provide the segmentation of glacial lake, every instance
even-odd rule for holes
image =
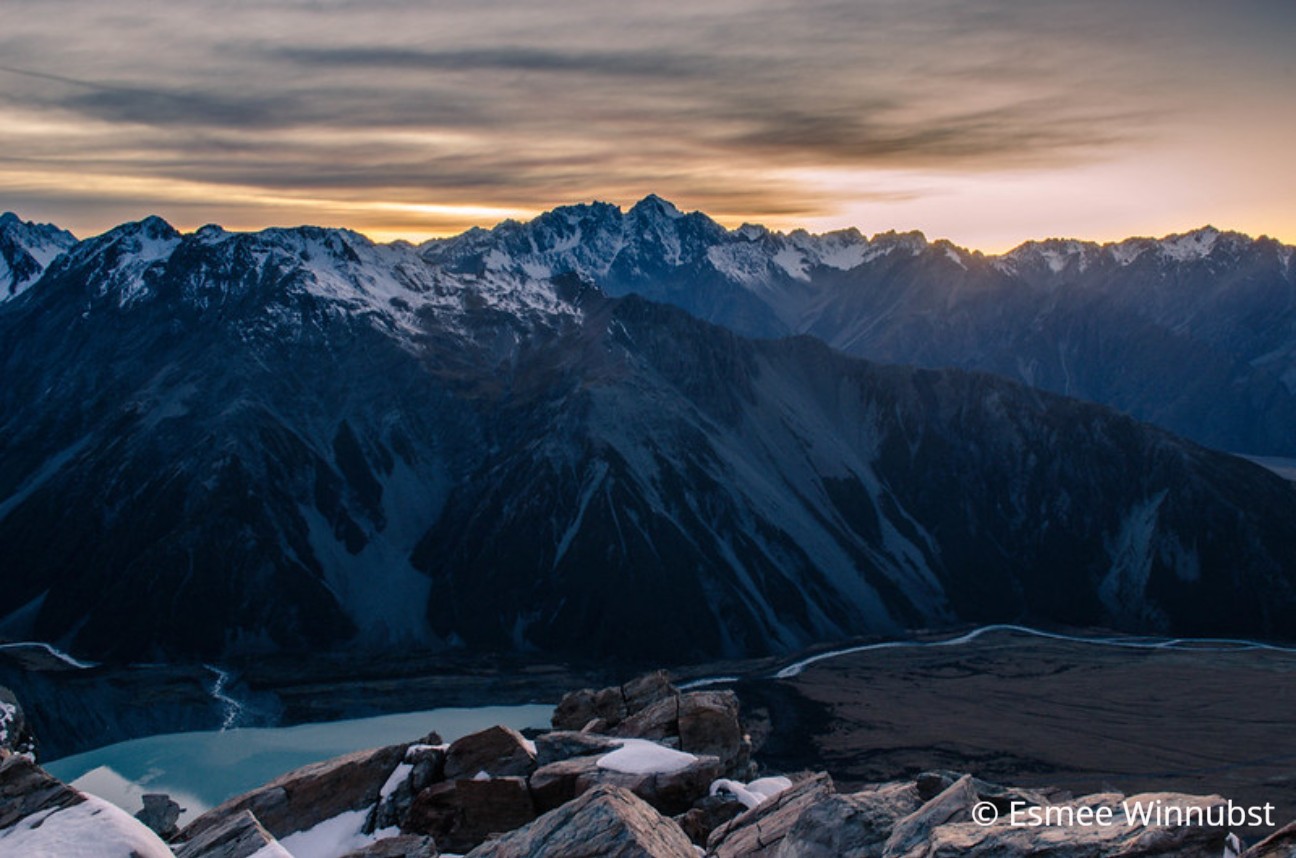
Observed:
[[[132,814],[142,808],[142,794],[152,792],[169,793],[185,810],[180,825],[229,798],[256,787],[298,767],[362,749],[414,741],[435,730],[447,742],[497,723],[518,729],[547,728],[554,707],[542,704],[440,709],[280,728],[253,728],[167,734],[132,740],[42,764],[53,776],[115,804]]]

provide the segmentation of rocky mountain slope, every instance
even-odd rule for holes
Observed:
[[[1002,256],[986,256],[914,233],[884,233],[867,238],[852,229],[820,236],[798,231],[783,235],[752,224],[730,232],[700,213],[683,214],[668,202],[650,196],[625,213],[606,204],[560,208],[528,223],[511,222],[425,245],[422,254],[439,266],[491,276],[546,276],[576,271],[614,296],[635,292],[746,334],[761,336],[810,333],[843,352],[883,362],[989,371],[1039,388],[1105,404],[1216,448],[1258,454],[1296,454],[1296,250],[1275,241],[1205,228],[1181,235],[1108,244],[1055,240],[1028,243]]]
[[[1296,495],[1289,484],[1249,463],[1208,451],[1109,411],[983,375],[878,366],[835,353],[811,337],[753,342],[658,303],[608,296],[586,277],[635,280],[659,254],[631,256],[604,272],[480,266],[446,246],[375,245],[353,233],[306,228],[234,235],[211,226],[185,236],[155,217],[74,245],[35,286],[0,306],[0,540],[8,573],[1,635],[55,641],[80,653],[115,659],[405,643],[578,652],[674,660],[789,650],[817,640],[967,620],[1032,620],[1209,634],[1284,635],[1296,626]],[[690,219],[651,199],[626,216],[658,231],[661,247],[687,257],[670,225]],[[849,242],[835,236],[811,241],[823,259],[840,260]],[[593,244],[582,233],[565,238],[572,260]]]

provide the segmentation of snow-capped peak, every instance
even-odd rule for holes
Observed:
[[[631,214],[652,214],[672,219],[677,219],[684,217],[684,213],[671,202],[655,194],[649,194],[633,206],[630,211]]]
[[[77,242],[71,233],[52,225],[24,221],[12,212],[4,212],[0,217],[0,301],[15,297],[36,282],[53,261]]]
[[[1213,251],[1221,235],[1220,231],[1209,225],[1187,233],[1168,236],[1159,242],[1162,253],[1167,257],[1181,262],[1205,258]]]

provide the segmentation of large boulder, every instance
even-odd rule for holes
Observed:
[[[674,815],[687,812],[697,800],[707,795],[711,783],[721,775],[719,760],[712,756],[684,755],[678,764],[654,769],[639,767],[632,771],[619,771],[599,764],[606,756],[581,756],[559,761],[537,769],[530,779],[531,791],[539,811],[547,812],[600,785],[612,785],[626,789],[647,802],[663,814]]]
[[[566,694],[559,702],[551,719],[552,726],[558,730],[580,731],[594,724],[600,731],[615,728],[625,719],[645,709],[658,701],[678,696],[678,691],[670,682],[668,673],[662,669],[636,678],[621,686],[612,686],[598,690],[586,688]]]
[[[177,858],[275,858],[282,858],[288,854],[248,810],[244,810],[224,816],[218,823],[206,828],[194,838],[173,847]]]
[[[949,823],[971,821],[973,808],[980,800],[970,775],[964,775],[936,796],[924,803],[915,811],[897,822],[886,842],[884,855],[906,855],[917,845],[930,839],[934,830]]]
[[[880,855],[897,823],[917,811],[924,803],[913,783],[881,784],[854,794],[829,795],[806,808],[787,833],[783,841],[782,854],[806,858],[873,858]]]
[[[450,745],[445,758],[444,777],[449,780],[472,778],[483,772],[490,776],[526,776],[536,769],[536,757],[529,743],[518,731],[502,726],[495,726],[461,738]]]
[[[696,858],[696,852],[689,840],[673,821],[663,817],[650,806],[627,790],[611,786],[599,786],[515,831],[481,845],[468,854],[468,858]]]
[[[688,692],[679,697],[678,718],[679,749],[687,752],[702,755],[713,755],[719,758],[722,768],[727,775],[743,778],[749,776],[751,744],[742,727],[739,716],[739,699],[733,691]]]
[[[454,852],[464,852],[483,842],[488,836],[501,834],[517,828],[537,817],[535,806],[525,780],[519,776],[477,779],[464,779],[434,784],[416,795],[404,828],[403,833],[431,836],[441,848]]]
[[[778,851],[784,839],[806,809],[834,794],[833,782],[827,774],[820,773],[803,780],[783,792],[749,810],[714,831],[708,840],[707,854],[716,858],[774,858],[782,853]]]
[[[279,839],[349,811],[368,810],[378,802],[383,787],[402,760],[409,746],[401,744],[373,750],[360,751],[294,770],[252,791],[233,798],[189,823],[178,836],[181,841],[192,841],[211,828],[223,824],[226,818],[250,810],[270,834]]]

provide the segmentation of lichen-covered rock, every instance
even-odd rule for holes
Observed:
[[[483,844],[469,853],[468,858],[696,858],[696,852],[689,840],[673,821],[662,816],[649,805],[628,791],[616,787],[600,786],[513,832]]]
[[[536,769],[536,758],[524,737],[510,727],[494,726],[461,738],[450,745],[445,758],[444,777],[449,780],[475,777],[480,771],[492,776],[526,776]]]

